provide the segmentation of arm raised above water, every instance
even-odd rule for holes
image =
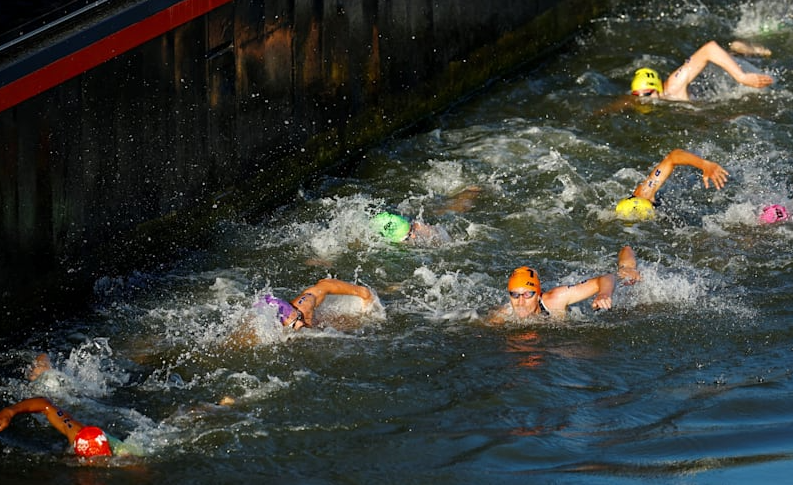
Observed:
[[[739,83],[748,86],[756,88],[763,88],[771,85],[774,81],[772,77],[765,74],[746,72],[741,68],[732,56],[714,41],[709,41],[702,46],[677,69],[669,77],[664,84],[663,97],[682,100],[689,100],[688,86],[702,71],[708,63],[712,63],[720,67]]]
[[[719,190],[723,187],[729,174],[725,169],[718,164],[700,157],[682,149],[674,149],[659,164],[654,167],[646,179],[637,186],[633,193],[634,197],[640,197],[655,202],[655,195],[671,174],[676,166],[687,165],[700,169],[703,173],[703,181],[705,188],[709,188],[710,181]]]

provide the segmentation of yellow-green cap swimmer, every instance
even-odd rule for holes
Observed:
[[[651,90],[658,91],[659,95],[663,93],[663,83],[657,72],[655,70],[648,68],[642,68],[635,71],[635,75],[631,85],[631,90],[633,95],[649,95]]]
[[[640,221],[653,219],[655,215],[654,205],[647,199],[639,197],[629,197],[618,202],[615,211],[618,219],[629,221]]]
[[[409,221],[405,217],[387,212],[381,212],[374,217],[371,221],[371,226],[373,230],[378,231],[380,235],[388,239],[393,242],[401,242],[408,236],[411,226]]]

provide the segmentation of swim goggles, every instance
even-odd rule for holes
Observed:
[[[301,321],[305,324],[304,316],[302,312],[299,309],[295,308],[295,312],[297,313],[296,317],[288,324],[284,326],[290,328],[294,328],[297,322]]]
[[[509,291],[509,294],[511,298],[515,299],[519,299],[520,297],[524,297],[525,299],[529,299],[534,297],[536,295],[536,291],[529,291],[522,293],[521,292]]]

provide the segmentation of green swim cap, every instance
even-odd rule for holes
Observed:
[[[405,217],[387,212],[381,212],[374,217],[371,221],[372,229],[379,232],[379,234],[393,242],[401,242],[407,237],[410,231],[410,222]]]

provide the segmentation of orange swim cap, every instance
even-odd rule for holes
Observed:
[[[99,427],[87,426],[81,429],[76,436],[74,442],[74,450],[77,455],[82,457],[105,456],[111,456],[112,454],[108,439],[104,433]]]
[[[541,288],[538,273],[533,269],[525,266],[514,269],[508,281],[508,291],[523,287],[527,287],[538,293],[541,293]]]

